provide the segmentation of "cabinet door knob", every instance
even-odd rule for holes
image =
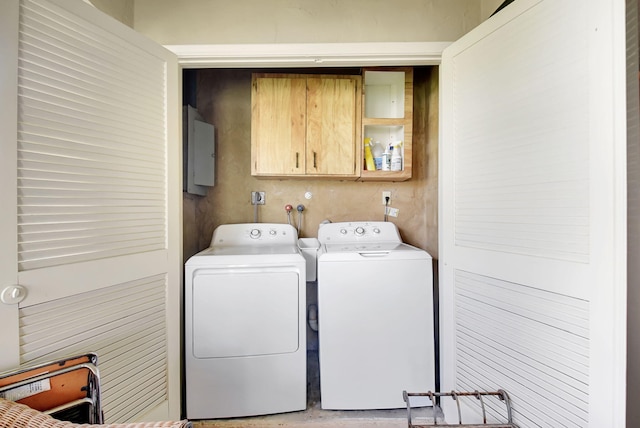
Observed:
[[[314,150],[313,155],[313,167],[316,168],[317,168],[317,154]]]
[[[299,152],[296,152],[295,169],[299,168]]]
[[[16,304],[24,300],[27,293],[26,288],[20,285],[12,285],[4,287],[0,293],[0,301],[5,304],[9,305]]]

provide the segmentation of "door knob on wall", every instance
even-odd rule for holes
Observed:
[[[5,304],[11,305],[12,304],[16,304],[24,300],[27,293],[26,288],[20,285],[13,285],[5,287],[1,292],[0,295],[0,301]]]

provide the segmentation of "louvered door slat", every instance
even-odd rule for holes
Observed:
[[[166,399],[166,359],[165,290],[166,284],[163,276],[144,279],[25,308],[20,311],[21,335],[23,339],[22,351],[24,362],[36,361],[53,356],[65,356],[81,350],[91,349],[99,355],[99,365],[103,382],[103,403],[106,417],[111,421],[126,421],[136,415],[142,407]],[[133,406],[139,395],[148,395],[153,398],[147,398]]]
[[[88,31],[82,23],[62,14],[51,18],[47,5],[25,1],[21,23],[19,90],[20,101],[18,171],[20,232],[30,231],[29,235],[19,235],[20,269],[26,270],[160,249],[165,245],[166,169],[164,152],[158,149],[158,142],[164,139],[164,116],[162,94],[157,89],[166,79],[163,64],[153,57],[131,48],[113,49],[123,43],[115,38]],[[100,227],[100,223],[110,224],[110,234],[66,234],[69,224],[78,225],[92,221],[92,227]],[[113,229],[121,221],[132,221],[144,219],[158,227],[135,234],[126,226],[119,230]],[[155,72],[142,75],[138,72],[141,61],[152,65]],[[149,108],[149,99],[156,99],[155,108]],[[137,183],[134,193],[127,186]],[[109,188],[109,195],[100,194]]]

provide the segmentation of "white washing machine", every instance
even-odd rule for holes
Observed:
[[[318,236],[321,246],[318,256],[318,300],[321,407],[325,409],[385,409],[405,407],[402,391],[417,392],[435,391],[435,369],[432,258],[427,252],[403,243],[395,225],[388,222],[327,223],[319,228]]]
[[[298,248],[296,230],[288,224],[259,224],[220,225],[214,232],[210,248],[190,257],[185,266],[185,340],[186,418],[191,419],[209,419],[267,414],[304,410],[306,405],[306,263]]]

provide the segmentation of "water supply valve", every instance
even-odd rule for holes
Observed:
[[[292,225],[291,218],[291,213],[293,209],[293,206],[290,204],[288,204],[284,206],[287,216],[287,220],[289,225]]]

